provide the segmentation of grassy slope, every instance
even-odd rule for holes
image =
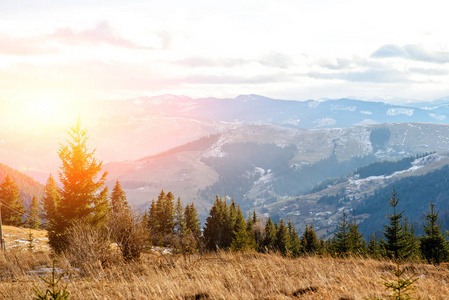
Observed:
[[[125,264],[117,260],[112,261],[107,268],[92,267],[91,275],[83,275],[64,258],[58,257],[56,262],[58,267],[67,275],[63,281],[71,295],[71,299],[201,299],[201,295],[213,299],[290,299],[298,297],[302,299],[349,299],[386,298],[388,294],[382,284],[382,277],[389,278],[395,266],[391,263],[359,258],[340,259],[309,257],[294,259],[284,258],[274,254],[236,254],[224,252],[202,256],[180,257],[164,257],[154,254],[145,254],[140,262]],[[0,255],[0,299],[31,299],[34,294],[32,286],[37,285],[42,291],[46,288],[38,273],[28,272],[52,266],[52,259],[47,251],[28,252],[11,249]],[[423,264],[415,264],[409,268],[421,278],[415,283],[416,295],[424,299],[449,299],[449,270],[447,265],[434,266]],[[28,229],[5,228],[6,232],[11,230],[25,239]],[[46,233],[40,231],[35,234]]]

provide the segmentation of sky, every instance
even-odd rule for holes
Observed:
[[[243,94],[257,94],[279,99],[299,100],[347,97],[396,103],[432,100],[449,96],[449,19],[444,1],[324,0],[229,0],[225,1],[205,0],[178,1],[102,0],[98,1],[0,0],[0,100],[45,102],[51,101],[124,99],[165,94],[184,95],[195,98],[206,97],[233,98]],[[45,112],[45,104],[37,107]]]

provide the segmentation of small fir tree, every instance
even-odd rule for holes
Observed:
[[[351,247],[351,253],[357,255],[365,255],[366,253],[366,243],[364,239],[363,234],[360,234],[359,230],[359,226],[357,223],[355,215],[353,215],[352,221],[349,225],[349,239]]]
[[[0,185],[0,195],[1,209],[2,221],[4,225],[22,226],[23,222],[23,219],[25,212],[23,201],[21,198],[18,187],[8,174]]]
[[[195,207],[193,201],[191,204],[187,204],[184,213],[186,231],[192,233],[195,238],[199,238],[201,234],[200,227],[200,220],[199,218],[197,209]]]
[[[382,257],[381,248],[380,244],[375,233],[370,238],[367,247],[367,253],[370,257],[375,259],[379,259]]]
[[[175,230],[176,234],[181,235],[185,234],[186,230],[186,225],[185,220],[184,209],[181,202],[181,198],[179,196],[175,207],[175,218],[174,222]]]
[[[290,252],[291,243],[290,239],[290,235],[288,231],[288,229],[283,220],[281,220],[278,227],[276,234],[276,243],[275,241],[276,249],[284,256],[288,255]]]
[[[52,232],[55,230],[56,221],[57,215],[58,217],[57,211],[57,207],[61,199],[60,193],[57,184],[51,174],[48,179],[44,188],[44,195],[42,199],[43,209],[43,218],[45,221],[45,228]]]
[[[276,237],[276,228],[273,222],[272,221],[271,217],[269,217],[267,222],[265,226],[265,238],[263,243],[264,245],[264,250],[267,251],[273,250],[275,249]]]
[[[216,250],[217,248],[224,249],[229,248],[231,240],[230,239],[231,235],[229,231],[233,228],[230,223],[230,218],[229,209],[227,204],[222,198],[217,195],[213,205],[210,211],[209,217],[207,218],[203,234],[206,248],[210,250]]]
[[[296,257],[300,255],[301,253],[301,243],[298,235],[295,228],[290,220],[289,221],[287,224],[288,231],[290,240],[290,246],[289,251],[293,257]]]
[[[29,228],[35,229],[39,229],[42,222],[41,223],[40,215],[40,211],[39,202],[36,196],[33,196],[28,210],[28,214],[26,220],[26,222]]]
[[[342,219],[338,222],[336,232],[334,233],[334,237],[332,241],[332,246],[334,253],[338,255],[345,256],[352,252],[353,247],[351,238],[350,225],[347,219],[345,211],[343,209],[342,215]]]
[[[399,202],[396,191],[393,186],[392,195],[388,199],[388,203],[393,209],[393,213],[386,215],[389,221],[389,225],[384,225],[384,229],[383,233],[385,238],[382,245],[386,252],[387,257],[394,259],[405,259],[407,255],[405,254],[406,246],[406,233],[404,232],[404,228],[401,223],[403,219],[403,212],[397,212],[397,206]]]
[[[420,249],[423,256],[429,263],[435,264],[439,264],[442,262],[447,261],[449,255],[448,250],[448,243],[445,238],[441,228],[441,222],[438,221],[438,212],[435,212],[434,205],[432,202],[429,206],[429,212],[425,216],[427,222],[423,225],[424,235],[420,240]]]
[[[112,213],[117,213],[123,210],[130,211],[130,208],[126,198],[126,195],[122,188],[120,183],[118,179],[115,185],[111,194],[111,207]]]
[[[301,238],[301,247],[304,253],[309,254],[314,254],[318,252],[320,248],[320,244],[317,238],[313,225],[308,226],[307,223],[305,229],[305,230]]]
[[[232,251],[243,251],[243,252],[255,249],[255,241],[252,235],[252,231],[248,231],[246,222],[244,218],[241,210],[238,205],[237,212],[237,216],[234,228],[234,235],[230,246]]]

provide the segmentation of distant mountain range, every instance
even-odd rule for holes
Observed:
[[[449,150],[449,101],[442,99],[434,102],[397,105],[348,99],[313,101],[278,100],[256,95],[242,95],[232,99],[203,98],[195,99],[183,96],[164,95],[156,97],[144,97],[122,101],[94,101],[80,104],[87,113],[82,121],[89,134],[89,144],[97,149],[97,158],[103,161],[111,186],[118,178],[127,193],[128,199],[135,207],[142,210],[149,207],[150,202],[162,190],[171,191],[185,202],[194,201],[203,220],[208,214],[216,194],[235,198],[245,211],[255,210],[279,218],[291,218],[301,231],[306,222],[314,225],[322,236],[331,235],[342,209],[360,211],[359,219],[367,232],[377,228],[366,225],[384,203],[380,200],[393,183],[400,185],[399,178],[430,174],[444,168],[449,162],[444,158]],[[55,177],[59,164],[57,153],[60,143],[64,144],[68,128],[56,128],[51,133],[35,129],[12,128],[0,123],[0,161],[23,171],[44,183],[51,171]],[[430,157],[443,157],[418,168],[397,169],[396,174],[376,173],[375,178],[357,179],[354,175],[356,170],[375,162],[398,160],[408,157],[434,152]],[[410,209],[419,209],[421,214],[431,197],[446,199],[443,194],[421,198],[419,206],[416,201]],[[430,175],[424,179],[430,183],[437,181]],[[418,220],[418,213],[410,213],[411,218]],[[356,190],[354,182],[363,182]]]
[[[114,100],[82,102],[75,102],[68,106],[75,111],[79,111],[83,125],[88,130],[90,144],[97,149],[101,160],[105,162],[135,160],[160,153],[210,134],[221,133],[247,125],[275,125],[291,128],[314,129],[351,127],[361,125],[392,123],[415,122],[447,124],[449,115],[449,101],[442,99],[433,102],[414,104],[403,106],[349,99],[309,101],[278,100],[256,95],[242,95],[232,99],[205,98],[195,99],[185,96],[163,95],[155,97],[144,97],[120,101]],[[67,127],[56,126],[38,127],[39,124],[31,128],[13,126],[7,122],[12,118],[9,116],[0,122],[0,161],[30,175],[44,183],[51,171],[55,176],[59,165],[57,153],[60,144],[65,142],[69,125],[74,124],[76,120],[67,120]]]
[[[273,99],[257,95],[241,95],[233,99],[219,99],[215,98],[195,99],[183,96],[164,95],[156,97],[144,97],[128,101],[126,110],[139,113],[141,115],[159,114],[172,117],[190,118],[202,121],[229,122],[244,124],[269,124],[311,129],[316,128],[331,128],[382,123],[411,122],[419,122],[445,124],[449,116],[449,101],[441,101],[425,103],[419,103],[419,106],[402,106],[387,104],[380,102],[372,102],[349,99],[318,101],[311,100],[305,101],[294,101]],[[117,101],[116,105],[124,104]]]
[[[449,160],[444,153],[449,149],[449,125],[414,123],[397,123],[329,129],[301,129],[270,125],[248,125],[219,134],[212,135],[161,154],[134,161],[106,164],[105,168],[109,173],[109,178],[118,178],[126,191],[129,199],[138,207],[145,209],[161,189],[169,190],[186,202],[194,201],[203,219],[208,215],[211,204],[216,194],[233,198],[247,211],[256,210],[274,217],[291,219],[301,230],[307,222],[315,225],[321,236],[331,234],[342,209],[362,209],[366,198],[400,178],[425,174],[449,164]],[[388,160],[396,160],[433,151],[439,152],[428,157],[437,157],[420,164],[419,168],[412,168],[411,163],[396,166],[395,175],[387,175],[388,168],[381,169],[376,178],[363,181],[373,183],[361,185],[355,190],[350,183],[354,171],[372,163]],[[331,196],[331,204],[327,206],[318,200]],[[313,191],[319,182],[332,186]],[[422,199],[424,207],[432,199]],[[361,220],[369,219],[368,213]],[[419,212],[424,210],[420,205]]]

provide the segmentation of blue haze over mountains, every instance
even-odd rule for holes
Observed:
[[[143,97],[138,99],[139,106],[146,112],[157,112],[169,116],[188,117],[196,119],[229,122],[236,122],[256,124],[271,124],[311,129],[316,128],[330,128],[381,123],[412,122],[418,122],[442,124],[446,124],[449,116],[449,101],[442,100],[434,102],[398,105],[349,99],[345,99],[318,101],[313,100],[303,101],[277,100],[257,95],[241,95],[233,99],[219,99],[215,98],[195,99],[187,97],[166,95],[157,97]]]

